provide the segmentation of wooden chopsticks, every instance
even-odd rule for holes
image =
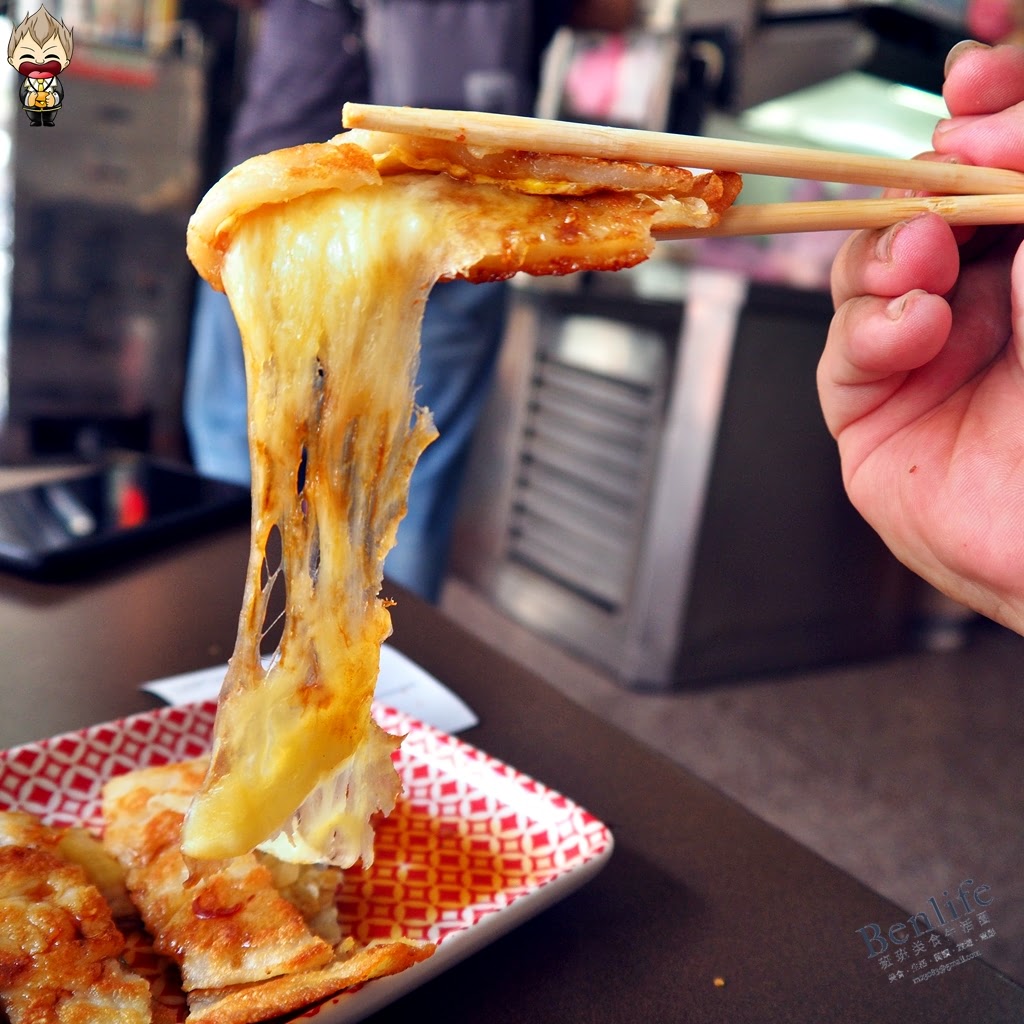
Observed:
[[[738,204],[725,211],[716,227],[700,229],[673,223],[670,216],[661,216],[655,220],[651,233],[661,241],[701,237],[725,237],[886,227],[925,212],[937,213],[952,225],[971,226],[1024,224],[1024,193],[996,195],[942,196],[819,201],[747,205]]]
[[[846,200],[733,206],[714,230],[691,230],[662,219],[655,226],[656,237],[665,239],[695,236],[761,234],[801,231],[838,230],[886,226],[928,209],[957,224],[1024,223],[1024,173],[995,168],[800,148],[489,113],[347,103],[343,110],[343,126],[441,139],[485,147],[565,154],[841,183],[867,185],[934,193],[930,198]]]
[[[610,127],[510,115],[347,103],[342,111],[344,126],[436,138],[482,146],[600,157],[612,159],[797,178],[829,182],[883,186],[951,194],[994,194],[1024,192],[1024,173],[986,167],[889,158],[855,154]]]

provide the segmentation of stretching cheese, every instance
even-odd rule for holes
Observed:
[[[230,858],[261,847],[283,860],[324,861],[344,866],[373,860],[373,815],[391,810],[401,787],[391,761],[398,739],[382,734],[369,715],[382,643],[391,631],[387,602],[380,598],[384,562],[405,509],[410,473],[435,431],[428,411],[416,407],[414,390],[420,325],[429,289],[439,279],[495,280],[520,272],[551,274],[631,266],[647,258],[653,247],[651,224],[668,209],[676,221],[685,212],[696,226],[711,226],[739,191],[738,176],[651,173],[631,165],[584,188],[559,188],[552,180],[552,160],[488,159],[440,144],[434,154],[391,137],[354,132],[322,144],[297,147],[250,160],[224,177],[205,197],[189,225],[189,254],[201,274],[228,294],[242,333],[249,391],[249,438],[252,468],[252,547],[235,649],[221,693],[209,771],[184,821],[182,850],[192,862]],[[283,595],[283,633],[267,668],[259,647],[275,592]],[[609,186],[608,181],[643,185],[653,193]]]

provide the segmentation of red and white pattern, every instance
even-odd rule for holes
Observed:
[[[605,856],[612,838],[606,825],[570,800],[469,745],[390,708],[377,707],[374,714],[385,731],[406,735],[396,759],[405,790],[394,812],[377,826],[373,868],[348,871],[338,899],[342,921],[360,942],[383,936],[444,941],[508,910],[517,901]],[[208,749],[216,709],[213,702],[166,708],[0,753],[0,808],[28,810],[54,825],[83,825],[97,832],[101,829],[100,801],[102,786],[109,777],[136,768],[196,757]],[[144,972],[159,971],[159,964],[142,939],[131,937],[128,959]],[[172,983],[162,982],[163,999],[185,1019],[181,995]]]

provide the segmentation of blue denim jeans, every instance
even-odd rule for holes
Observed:
[[[386,576],[430,601],[437,602],[444,578],[463,476],[476,427],[490,390],[505,322],[506,286],[502,283],[478,284],[455,281],[434,286],[424,314],[416,401],[431,410],[440,437],[425,450],[412,476],[408,511],[399,528],[397,541],[385,564]],[[204,474],[248,485],[249,478],[245,373],[240,338],[227,297],[201,282],[196,298],[184,402],[184,418],[195,465]]]

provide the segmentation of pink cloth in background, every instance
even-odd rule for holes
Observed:
[[[618,78],[621,66],[627,54],[626,40],[615,34],[579,55],[572,63],[566,78],[565,89],[569,107],[578,115],[589,118],[606,120],[610,118],[619,94]]]

